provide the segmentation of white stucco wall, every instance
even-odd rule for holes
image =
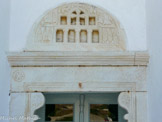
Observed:
[[[81,0],[78,2],[85,2],[94,5],[98,6],[107,10],[108,11],[118,19],[121,23],[126,32],[127,38],[128,50],[146,50],[146,32],[145,11],[145,0],[108,0],[110,1],[104,0]],[[56,7],[66,2],[75,2],[78,0],[12,0],[11,3],[11,17],[10,42],[10,46],[9,46],[11,51],[18,51],[25,47],[25,43],[27,39],[28,35],[33,24],[41,15],[48,10]]]
[[[148,47],[150,55],[150,61],[148,75],[148,94],[149,112],[149,122],[162,122],[162,0],[147,0],[147,9],[146,7],[147,13],[147,33]]]
[[[9,107],[9,76],[9,65],[8,65],[6,56],[5,52],[8,51],[9,37],[9,14],[10,4],[10,0],[0,0],[0,116],[6,116],[8,115]],[[2,120],[0,120],[0,122],[2,122]]]

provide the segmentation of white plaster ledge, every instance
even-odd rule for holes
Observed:
[[[69,52],[71,51],[67,52],[61,51],[59,52],[11,52],[7,53],[8,59],[9,62],[11,66],[55,66],[80,66],[78,65],[89,66],[87,65],[94,66],[96,65],[101,66],[135,66],[147,66],[147,65],[149,61],[149,56],[147,52]]]

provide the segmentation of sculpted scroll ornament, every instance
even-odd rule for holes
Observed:
[[[135,107],[135,93],[131,92],[121,92],[118,98],[118,102],[120,106],[126,110],[127,110],[128,113],[124,116],[124,119],[128,121],[129,122],[136,122],[135,117],[135,112],[136,114]]]
[[[37,120],[40,118],[36,115],[34,115],[34,112],[38,109],[42,107],[45,103],[45,99],[43,94],[41,93],[30,93],[30,99],[29,97],[30,101],[30,115],[34,117],[36,116]]]

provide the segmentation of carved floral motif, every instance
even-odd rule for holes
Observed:
[[[17,70],[13,72],[12,77],[14,80],[15,81],[20,82],[24,80],[25,78],[25,73],[24,72],[20,70]]]

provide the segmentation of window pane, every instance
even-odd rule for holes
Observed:
[[[57,122],[62,122],[64,121],[69,122],[73,122],[73,105],[71,104],[46,104],[46,118],[45,116],[46,121]]]
[[[113,105],[103,104],[91,104],[90,107],[90,122],[118,122],[118,106],[117,104]]]

